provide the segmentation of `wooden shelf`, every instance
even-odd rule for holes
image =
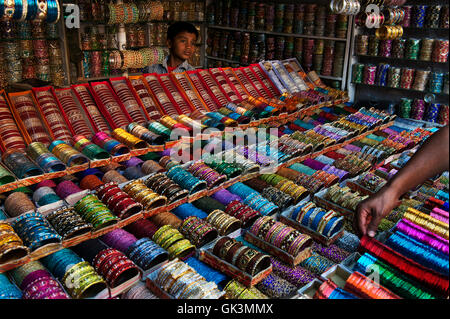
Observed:
[[[232,31],[236,31],[252,33],[257,33],[278,36],[292,37],[299,38],[320,39],[324,40],[337,41],[345,42],[348,40],[345,38],[341,38],[331,37],[321,36],[309,35],[290,33],[283,33],[275,32],[260,30],[250,30],[241,28],[237,28],[224,26],[211,25],[207,25],[208,28],[214,29],[218,29]]]

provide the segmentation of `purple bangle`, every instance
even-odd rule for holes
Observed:
[[[447,224],[449,224],[449,218],[447,217],[445,217],[437,213],[433,212],[431,212],[430,216],[434,218]]]
[[[443,217],[449,218],[449,212],[443,210],[439,208],[436,207],[431,211],[435,214],[437,214]]]
[[[349,144],[343,147],[348,150],[353,152],[357,152],[361,151],[361,148],[352,144]]]
[[[273,272],[282,278],[298,287],[303,286],[309,283],[314,280],[317,276],[313,273],[308,270],[298,266],[292,268],[285,264],[274,258],[271,258],[272,268],[273,266]]]
[[[31,283],[37,279],[40,278],[52,278],[51,274],[46,270],[40,269],[42,270],[37,270],[33,272],[32,272],[25,277],[20,285],[20,289],[23,290]]]
[[[124,253],[126,253],[129,247],[137,241],[137,238],[132,234],[124,230],[119,228],[119,229],[114,230],[102,236],[101,239],[104,243],[111,247],[116,249]]]
[[[386,128],[382,131],[390,135],[392,134],[396,135],[400,134],[399,133],[389,128]]]
[[[315,170],[321,170],[327,165],[316,160],[309,158],[302,163],[305,165]]]
[[[410,236],[415,239],[419,241],[427,244],[440,251],[441,251],[447,255],[449,254],[449,241],[425,229],[420,226],[413,223],[405,219],[403,219],[397,224],[396,229],[399,231]]]
[[[236,201],[243,202],[243,199],[236,195],[228,191],[228,190],[223,189],[221,190],[220,190],[211,196],[213,198],[220,202],[224,205],[226,206],[233,201]]]
[[[137,157],[131,157],[130,159],[125,162],[125,166],[128,167],[134,167],[142,164],[143,162],[144,161]]]
[[[333,244],[332,244],[328,247],[325,246],[318,243],[314,242],[312,246],[312,250],[336,263],[340,263],[346,259],[350,254],[349,252],[340,248]]]

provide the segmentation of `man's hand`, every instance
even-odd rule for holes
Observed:
[[[376,194],[362,202],[358,205],[356,217],[354,220],[354,229],[358,230],[360,236],[366,235],[370,237],[375,237],[377,229],[382,219],[386,217],[395,207],[399,206],[401,202],[397,193],[392,188],[387,187],[382,189]]]

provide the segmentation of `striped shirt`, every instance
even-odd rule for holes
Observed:
[[[163,62],[162,64],[155,64],[144,68],[143,73],[148,73],[165,74],[169,73],[168,70],[168,66],[167,64],[169,57],[168,55]],[[177,67],[173,72],[176,73],[180,73],[188,71],[195,70],[195,68],[190,65],[187,60],[186,60]]]

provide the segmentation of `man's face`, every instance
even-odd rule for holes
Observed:
[[[197,38],[195,34],[186,32],[182,32],[177,35],[173,41],[168,40],[168,46],[171,51],[171,53],[181,60],[189,60],[195,52],[196,46]]]

